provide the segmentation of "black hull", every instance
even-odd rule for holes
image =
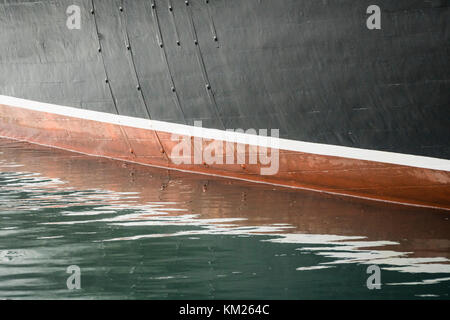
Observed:
[[[377,0],[382,10],[382,30],[368,30],[366,9],[373,1],[360,0],[332,1],[302,0],[212,0],[189,0],[189,7],[181,0],[158,0],[152,9],[152,1],[142,0],[125,1],[95,0],[75,1],[81,8],[81,30],[69,30],[66,26],[66,9],[74,0],[62,0],[33,2],[8,0],[0,2],[0,94],[10,96],[104,112],[192,125],[195,120],[203,120],[203,126],[213,128],[279,128],[281,138],[450,159],[450,1]]]

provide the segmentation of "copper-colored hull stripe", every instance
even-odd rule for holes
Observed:
[[[238,164],[208,165],[176,165],[169,159],[173,148],[178,142],[172,141],[170,133],[122,126],[129,140],[129,145],[119,125],[107,123],[0,105],[0,136],[41,144],[92,155],[107,157],[144,164],[201,173],[279,185],[289,187],[301,188],[337,194],[406,204],[440,208],[450,210],[450,172],[412,167],[369,161],[327,156],[280,150],[279,157],[279,170],[277,174],[269,176],[259,175],[261,166],[248,164],[242,166]],[[155,138],[155,132],[160,139],[160,143]],[[161,143],[166,154],[161,152]]]

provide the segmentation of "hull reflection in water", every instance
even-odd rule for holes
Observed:
[[[225,299],[394,298],[448,298],[450,286],[450,233],[448,212],[352,200],[313,193],[296,191],[146,167],[64,152],[7,140],[0,140],[0,298],[182,299],[187,298]],[[81,290],[68,291],[66,268],[75,264],[81,269]],[[367,268],[372,265],[381,267],[381,290],[367,289]]]

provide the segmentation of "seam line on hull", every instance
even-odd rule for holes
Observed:
[[[139,93],[140,99],[145,109],[149,119],[152,119],[149,109],[142,90],[133,55],[133,51],[132,51],[130,39],[128,34],[127,25],[127,21],[128,17],[126,12],[128,12],[124,4],[124,0],[120,0],[120,6],[122,9],[119,13],[119,20],[126,47],[128,46],[127,58],[129,62],[132,73],[137,84],[137,88]],[[164,156],[169,163],[170,161],[162,143],[157,132],[153,131],[158,142]]]
[[[174,32],[176,39],[176,43],[179,47],[181,45],[181,41],[180,39],[178,30],[175,19],[174,6],[173,8],[172,0],[168,0],[168,6],[172,24]]]
[[[171,71],[166,52],[161,30],[158,16],[156,3],[152,1],[152,6],[151,10],[153,21],[154,19],[154,25],[156,29],[156,37],[161,51],[161,56],[167,72],[173,95],[173,98],[175,105],[181,113],[184,123],[186,123],[186,119],[175,85],[174,79]],[[174,23],[175,25],[175,20]],[[176,30],[176,25],[175,28]]]
[[[96,38],[98,42],[98,49],[104,72],[107,86],[117,115],[120,115],[117,105],[115,97],[112,89],[111,84],[108,80],[109,79],[107,70],[103,55],[103,50],[101,42],[99,35],[99,30],[97,21],[96,14],[93,15],[94,29],[95,27]],[[129,149],[132,150],[132,147],[127,134],[123,128],[122,126],[119,126],[121,133],[125,140],[127,144]],[[91,6],[93,11],[96,12],[95,4],[95,0],[91,0]]]
[[[127,11],[124,7],[124,0],[120,0],[120,7],[124,9],[120,11],[119,16],[119,21],[123,39],[125,43],[125,47],[127,47],[127,54],[126,54],[130,69],[138,90],[139,91],[139,95],[141,102],[145,109],[149,119],[152,119],[150,111],[148,108],[144,95],[143,95],[139,77],[137,71],[131,47],[131,44],[127,29],[127,16],[126,11]],[[123,14],[123,19],[122,17]]]
[[[210,83],[205,64],[201,50],[199,41],[195,25],[191,8],[191,5],[185,5],[186,8],[193,38],[194,39],[195,47],[197,58],[201,71],[206,88],[207,94],[209,98],[211,105],[212,103],[213,110],[223,129],[226,129],[218,108],[218,106]]]
[[[220,47],[218,41],[217,33],[213,17],[211,13],[211,10],[209,6],[209,1],[211,1],[212,0],[208,0],[206,1],[206,5],[207,15],[208,15],[211,32],[213,36],[213,41],[217,42],[217,46],[215,47],[219,48]]]

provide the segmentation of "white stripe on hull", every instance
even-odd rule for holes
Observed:
[[[450,171],[450,160],[390,152],[314,143],[270,137],[256,136],[248,134],[214,129],[204,128],[161,121],[138,118],[76,108],[45,103],[28,100],[7,96],[0,95],[0,104],[8,106],[49,113],[65,116],[143,129],[153,130],[175,134],[227,141],[255,145],[262,147],[319,155],[341,157],[345,158],[378,162],[399,165],[435,170]]]

